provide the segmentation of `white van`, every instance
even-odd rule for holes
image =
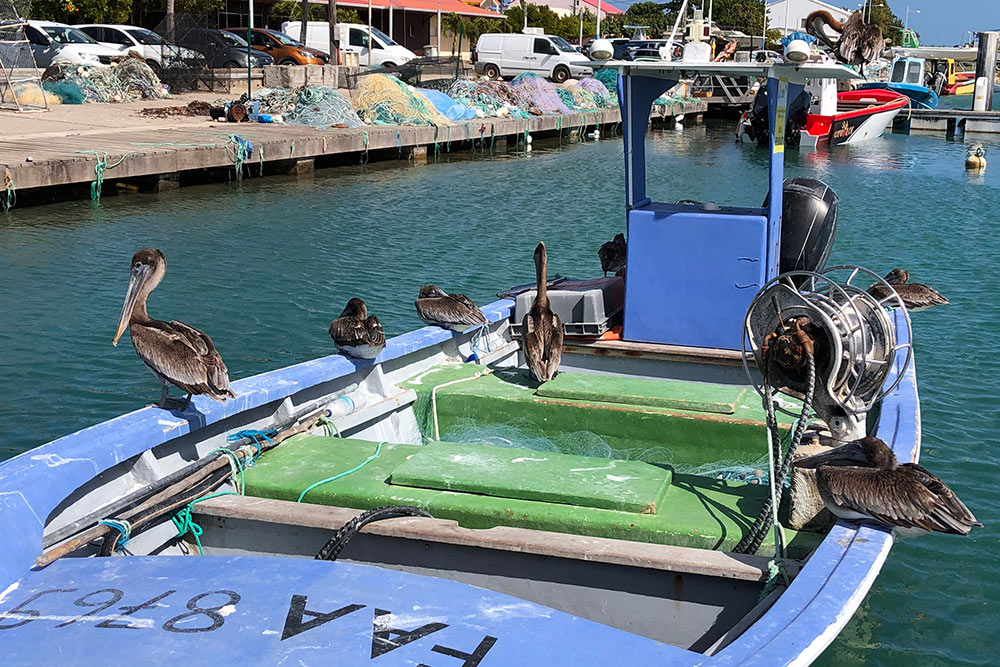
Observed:
[[[372,47],[369,61],[368,36],[368,25],[339,23],[336,25],[341,51],[358,53],[361,66],[386,66],[401,65],[417,57],[414,53],[395,42],[387,35],[376,28],[371,28]],[[329,22],[308,21],[305,45],[329,53],[330,47]],[[301,33],[301,21],[284,22],[280,31],[298,40]]]
[[[593,74],[590,60],[579,52],[564,39],[558,36],[540,34],[488,33],[480,36],[473,54],[473,58],[477,72],[493,79],[518,75],[525,72],[533,72],[561,84],[571,77],[589,76]]]

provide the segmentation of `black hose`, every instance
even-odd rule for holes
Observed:
[[[315,559],[335,561],[344,547],[365,525],[376,521],[407,516],[433,518],[431,514],[421,508],[410,506],[385,506],[366,511],[344,524],[316,554]]]
[[[756,553],[773,523],[773,504],[775,500],[780,504],[784,491],[784,482],[793,459],[805,431],[808,413],[811,407],[815,385],[815,361],[812,354],[807,353],[807,382],[801,414],[797,422],[787,450],[782,458],[780,447],[780,436],[769,384],[765,383],[765,405],[767,425],[772,437],[773,460],[781,462],[775,469],[773,482],[777,497],[773,498],[769,494],[755,522],[734,549],[734,553]]]

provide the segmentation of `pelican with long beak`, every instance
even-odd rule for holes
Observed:
[[[130,329],[131,339],[137,355],[153,372],[162,383],[162,391],[158,407],[167,409],[169,385],[173,384],[189,394],[183,402],[171,401],[169,407],[187,408],[193,395],[207,395],[220,402],[237,396],[231,391],[227,368],[209,336],[195,328],[182,322],[174,321],[166,322],[153,319],[147,314],[146,300],[165,275],[166,259],[162,252],[156,249],[142,249],[132,257],[130,279],[117,331],[113,341],[116,346],[126,328]]]
[[[868,436],[821,453],[794,461],[795,468],[816,468],[816,484],[825,506],[836,516],[847,520],[874,522],[904,536],[912,536],[932,532],[967,535],[973,526],[983,526],[968,509],[940,479],[916,463],[899,464],[892,450],[880,439]]]
[[[374,315],[368,315],[366,303],[361,299],[356,297],[350,299],[338,318],[332,321],[329,328],[329,333],[337,348],[346,355],[361,359],[374,359],[386,346],[385,334],[378,318]]]
[[[544,242],[540,242],[535,249],[534,258],[536,269],[536,296],[530,309],[525,315],[522,322],[522,345],[528,367],[535,378],[540,382],[546,382],[554,378],[557,373],[561,360],[563,340],[563,325],[557,314],[552,311],[547,294],[547,254]]]

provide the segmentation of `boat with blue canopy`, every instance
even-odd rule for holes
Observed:
[[[885,89],[903,94],[910,98],[914,108],[925,109],[936,109],[939,101],[939,93],[928,87],[927,80],[930,75],[926,70],[926,62],[923,58],[907,56],[894,58],[892,62],[888,80],[884,82],[865,82],[858,87],[862,90]]]
[[[690,665],[809,664],[853,617],[894,544],[891,530],[836,519],[824,509],[808,471],[788,466],[795,457],[872,434],[886,441],[901,462],[917,461],[920,448],[920,414],[907,311],[890,285],[862,268],[826,266],[837,222],[837,195],[817,180],[783,178],[783,116],[808,78],[854,78],[852,70],[833,64],[710,63],[702,65],[662,62],[617,62],[625,157],[627,260],[623,276],[553,281],[547,295],[566,326],[559,374],[543,384],[531,377],[519,337],[536,285],[510,290],[482,309],[487,324],[461,332],[430,326],[389,339],[375,360],[332,355],[232,382],[234,398],[221,403],[198,395],[183,409],[143,408],[65,436],[0,464],[0,511],[6,530],[0,561],[0,645],[5,665],[92,664],[100,654],[150,664],[366,664],[451,666],[653,664]],[[685,200],[655,201],[646,193],[646,132],[652,102],[689,74],[765,77],[772,132],[762,207]],[[883,299],[868,293],[871,282],[886,288]]]

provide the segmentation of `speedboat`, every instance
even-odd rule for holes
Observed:
[[[0,635],[5,665],[89,665],[109,651],[144,664],[306,664],[557,665],[668,664],[674,665],[807,664],[817,657],[847,624],[876,579],[894,543],[891,531],[832,518],[804,490],[809,478],[785,465],[813,421],[835,441],[879,434],[902,462],[917,461],[920,448],[920,411],[906,308],[865,291],[875,276],[859,268],[825,267],[836,225],[837,198],[822,182],[783,182],[783,134],[771,132],[767,202],[761,207],[653,201],[646,193],[645,140],[651,104],[686,72],[765,78],[778,118],[808,78],[851,78],[855,74],[842,66],[817,64],[617,62],[625,148],[627,279],[599,293],[623,301],[620,339],[567,338],[556,379],[540,384],[531,378],[512,325],[520,320],[515,298],[503,298],[482,308],[488,324],[466,333],[428,326],[390,339],[373,361],[333,355],[237,380],[226,403],[196,395],[184,409],[145,407],[50,442],[0,464],[0,514],[6,531],[0,564]],[[805,375],[759,372],[792,325],[818,346]],[[548,300],[567,324],[596,311],[579,306],[595,289],[551,289]],[[775,446],[783,459],[766,463]]]
[[[892,90],[882,89],[853,90],[837,92],[836,80],[815,80],[810,81],[798,98],[794,100],[787,113],[785,144],[812,147],[821,147],[829,145],[853,144],[881,137],[885,130],[902,110],[910,106],[909,98]],[[766,117],[767,89],[760,90],[751,110],[742,115],[737,130],[737,137],[742,141],[753,141],[765,146],[769,139]]]
[[[882,82],[868,82],[859,86],[859,90],[890,90],[905,95],[911,99],[914,108],[923,109],[936,109],[939,99],[938,94],[927,85],[926,62],[923,58],[913,57],[896,57],[892,62],[888,81]]]

